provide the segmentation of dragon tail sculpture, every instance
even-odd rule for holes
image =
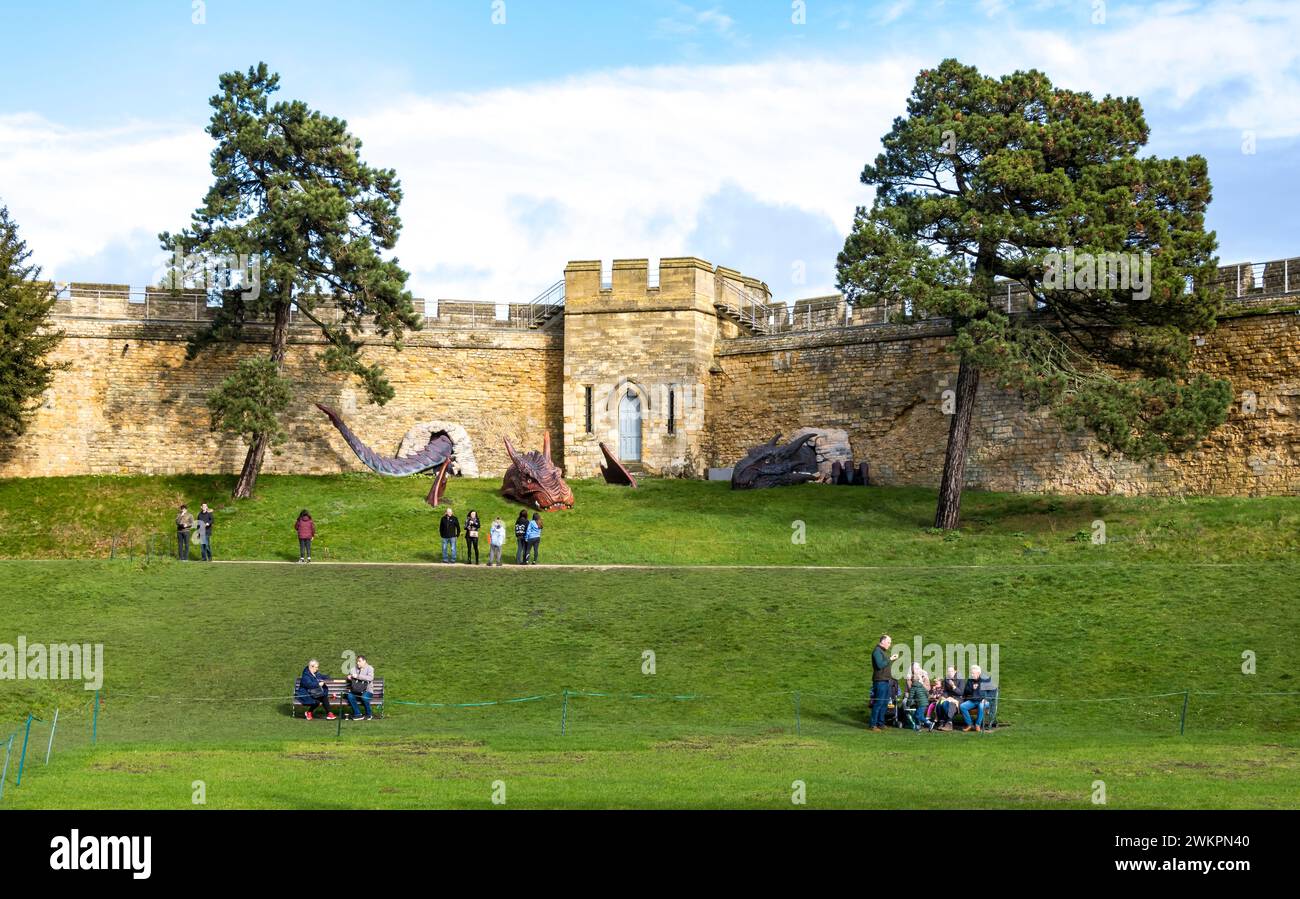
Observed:
[[[424,472],[442,466],[445,481],[445,468],[452,456],[453,446],[451,438],[444,432],[433,434],[425,448],[418,453],[405,457],[389,457],[380,455],[365,445],[334,410],[318,402],[317,407],[327,416],[360,460],[371,470],[387,476],[402,477]]]
[[[426,503],[435,508],[441,504],[446,485],[449,467],[452,459],[449,456],[448,459],[442,463],[434,477],[433,483],[426,497]]]
[[[508,439],[504,439],[505,447],[511,462],[503,478],[502,494],[508,498],[543,511],[553,511],[574,508],[574,498],[571,490],[552,461],[550,436],[548,431],[544,436],[542,451],[517,452]]]
[[[612,485],[637,487],[636,479],[631,473],[611,452],[604,442],[600,442],[599,447],[604,456],[606,464],[600,466],[601,472],[606,482]]]

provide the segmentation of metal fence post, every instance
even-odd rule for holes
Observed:
[[[561,734],[562,736],[566,734],[568,700],[569,692],[566,687],[563,691],[562,718],[561,725]]]
[[[48,766],[58,721],[59,710],[56,706],[56,710],[53,719],[44,764]]]
[[[92,716],[92,744],[95,744],[97,740],[97,721],[100,703],[100,691],[97,690],[95,695],[93,715]]]
[[[26,750],[32,722],[34,716],[29,713],[26,723],[24,737],[18,770],[16,780],[16,786],[20,786],[24,767]]]
[[[7,771],[14,734],[11,734],[8,738],[6,745],[6,754],[3,768],[0,772],[0,799],[3,798],[5,780],[7,777]]]
[[[1184,700],[1180,722],[1180,736],[1185,735],[1185,725],[1190,695],[1190,691],[1185,691],[1184,696]]]

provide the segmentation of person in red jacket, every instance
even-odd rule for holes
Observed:
[[[316,532],[314,522],[308,511],[303,509],[295,522],[295,528],[299,541],[300,554],[299,563],[311,563],[311,542]]]

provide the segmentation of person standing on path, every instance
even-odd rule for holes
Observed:
[[[311,563],[311,544],[316,532],[315,524],[308,511],[305,509],[300,512],[295,524],[295,529],[298,537],[300,554],[299,563]]]
[[[204,561],[212,561],[211,544],[211,540],[214,521],[214,516],[212,511],[206,502],[201,504],[201,511],[197,517],[197,521],[203,523],[206,533],[207,541],[200,540],[201,547],[206,553]]]
[[[516,564],[526,564],[527,560],[527,532],[529,523],[526,511],[521,510],[517,519],[514,525],[514,531],[517,541]]]
[[[194,518],[189,512],[186,505],[182,504],[175,520],[177,530],[178,550],[178,558],[182,561],[189,561],[189,554],[190,535],[195,523]]]
[[[212,557],[210,547],[210,530],[208,522],[200,515],[195,524],[195,536],[199,544],[201,551],[201,561],[206,562],[210,562]]]
[[[494,564],[499,568],[502,563],[502,552],[506,534],[504,522],[498,516],[492,523],[489,533],[489,568]]]
[[[439,526],[441,541],[442,563],[455,563],[457,556],[457,539],[460,533],[460,523],[454,514],[452,507],[448,506],[440,521]]]
[[[528,523],[525,531],[527,543],[525,550],[525,561],[531,551],[531,564],[538,565],[538,554],[542,530],[540,513],[534,513],[532,519]]]
[[[479,564],[479,540],[480,520],[476,510],[470,510],[465,523],[465,534],[467,546],[466,555],[466,563],[475,565]],[[471,563],[471,554],[473,559]]]

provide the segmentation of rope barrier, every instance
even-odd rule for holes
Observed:
[[[391,704],[430,708],[471,708],[537,701],[561,695],[557,693],[548,693],[531,696],[508,699],[462,703],[428,702],[417,702],[401,700],[392,700]]]

